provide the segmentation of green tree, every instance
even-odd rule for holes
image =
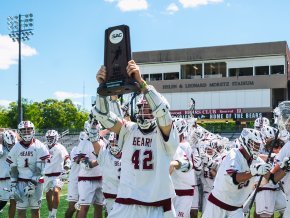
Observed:
[[[60,101],[53,99],[48,99],[42,102],[33,102],[23,99],[23,119],[32,121],[38,130],[46,131],[48,129],[56,129],[60,131],[67,129],[74,131],[78,131],[83,129],[83,124],[88,118],[88,112],[78,110],[77,108],[70,99],[65,99],[64,101]],[[17,110],[17,106],[16,102],[12,102],[7,109],[3,108],[0,108],[0,127],[11,128],[17,128],[17,121],[18,115]]]

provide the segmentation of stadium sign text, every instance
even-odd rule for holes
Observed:
[[[179,89],[186,88],[197,88],[214,87],[229,87],[246,86],[254,86],[256,82],[252,81],[234,81],[232,82],[208,82],[196,83],[178,84],[168,84],[162,85],[162,89],[174,89],[181,88]]]
[[[195,113],[195,117],[199,119],[255,119],[261,116],[263,114],[260,112],[246,113],[242,113],[242,109],[211,109],[207,110],[196,110]],[[190,115],[188,110],[174,110],[170,111],[172,116],[175,117],[185,118],[189,118]]]

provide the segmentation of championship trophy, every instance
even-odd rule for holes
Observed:
[[[137,92],[139,89],[135,80],[128,76],[126,68],[130,59],[131,61],[131,49],[130,42],[129,27],[125,25],[120,25],[106,29],[105,34],[104,62],[106,69],[106,80],[101,84],[97,90],[98,94],[103,96],[120,95],[132,92]]]

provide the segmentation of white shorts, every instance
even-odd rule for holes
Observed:
[[[284,212],[283,218],[290,218],[290,195],[285,198],[287,198],[286,207],[285,211]]]
[[[208,203],[208,198],[210,194],[209,192],[203,192],[203,199],[202,208],[202,212],[204,212],[206,207],[207,201]]]
[[[198,210],[199,206],[199,191],[198,186],[195,186],[194,189],[194,195],[192,197],[191,209],[194,210]]]
[[[113,204],[115,203],[115,199],[113,198],[106,198],[104,201],[106,209],[108,214],[110,214],[110,212],[111,212],[113,208]]]
[[[10,179],[5,179],[7,180],[0,180],[0,201],[9,201],[11,194],[10,190],[9,192],[11,184]],[[7,190],[4,190],[5,189]]]
[[[238,209],[234,211],[228,211],[221,208],[215,205],[209,201],[208,201],[204,212],[202,216],[202,218],[243,218],[243,213],[242,208]]]
[[[285,194],[281,191],[264,190],[257,193],[255,201],[256,203],[256,213],[259,214],[267,214],[272,215],[276,209],[278,211],[283,211],[286,207],[286,198]]]
[[[80,205],[89,205],[94,204],[103,205],[104,197],[102,191],[102,181],[100,180],[96,180],[92,181],[86,180],[88,181],[79,181],[78,183],[79,201],[78,201]]]
[[[18,201],[16,203],[16,208],[19,209],[28,209],[26,208],[35,209],[39,209],[41,205],[41,202],[43,190],[43,184],[38,183],[38,185],[36,186],[34,195],[32,197],[28,198],[24,196],[24,189],[27,185],[27,182],[19,181],[17,185],[17,189],[19,190],[19,193],[22,197],[23,203],[22,203]]]
[[[69,181],[68,184],[67,200],[67,201],[72,202],[78,202],[79,197],[78,190],[78,184],[77,179],[76,177],[76,181]]]
[[[190,216],[190,212],[192,201],[192,196],[175,196],[172,200],[174,207],[177,216],[175,217],[185,218],[189,218]]]
[[[58,176],[44,176],[44,191],[45,193],[54,188],[57,187],[61,189],[63,187],[64,183],[64,182],[60,180]]]
[[[113,208],[113,210],[109,213],[108,218],[118,218],[123,217],[130,218],[134,218],[138,217],[143,218],[158,218],[162,217],[167,218],[172,218],[176,217],[174,211],[175,210],[168,211],[164,213],[163,207],[144,206],[140,205],[128,205],[116,203],[114,203]]]

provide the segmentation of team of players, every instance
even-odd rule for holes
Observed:
[[[15,208],[15,200],[19,218],[25,217],[26,209],[30,207],[33,217],[40,217],[39,210],[43,189],[48,203],[49,217],[56,217],[60,192],[64,181],[68,178],[68,199],[69,205],[64,217],[72,217],[77,210],[77,217],[86,217],[90,205],[94,206],[94,217],[102,217],[102,205],[105,204],[108,217],[197,217],[198,209],[201,209],[204,218],[227,217],[242,217],[249,212],[245,203],[257,185],[260,176],[263,177],[261,185],[257,187],[256,208],[256,217],[271,217],[276,209],[287,218],[290,213],[289,199],[290,193],[289,179],[290,151],[288,140],[288,121],[290,109],[288,102],[281,103],[275,112],[276,119],[280,132],[275,128],[269,126],[269,121],[262,117],[256,120],[254,129],[245,128],[238,139],[231,143],[228,139],[209,132],[195,123],[195,119],[176,119],[171,117],[166,99],[142,79],[139,68],[134,61],[129,61],[127,69],[128,75],[134,77],[139,84],[142,95],[136,103],[138,110],[135,123],[124,117],[119,103],[115,97],[97,96],[96,105],[92,108],[90,119],[84,124],[84,132],[80,132],[80,143],[70,151],[70,159],[67,151],[58,141],[58,133],[54,130],[49,130],[46,134],[46,146],[34,138],[34,125],[28,121],[21,122],[18,127],[19,142],[15,142],[17,136],[11,131],[5,131],[0,163],[3,170],[0,175],[0,210],[11,198],[9,216],[14,218]],[[98,82],[103,83],[106,77],[105,68],[101,68],[97,75]],[[107,129],[101,130],[101,126]]]

